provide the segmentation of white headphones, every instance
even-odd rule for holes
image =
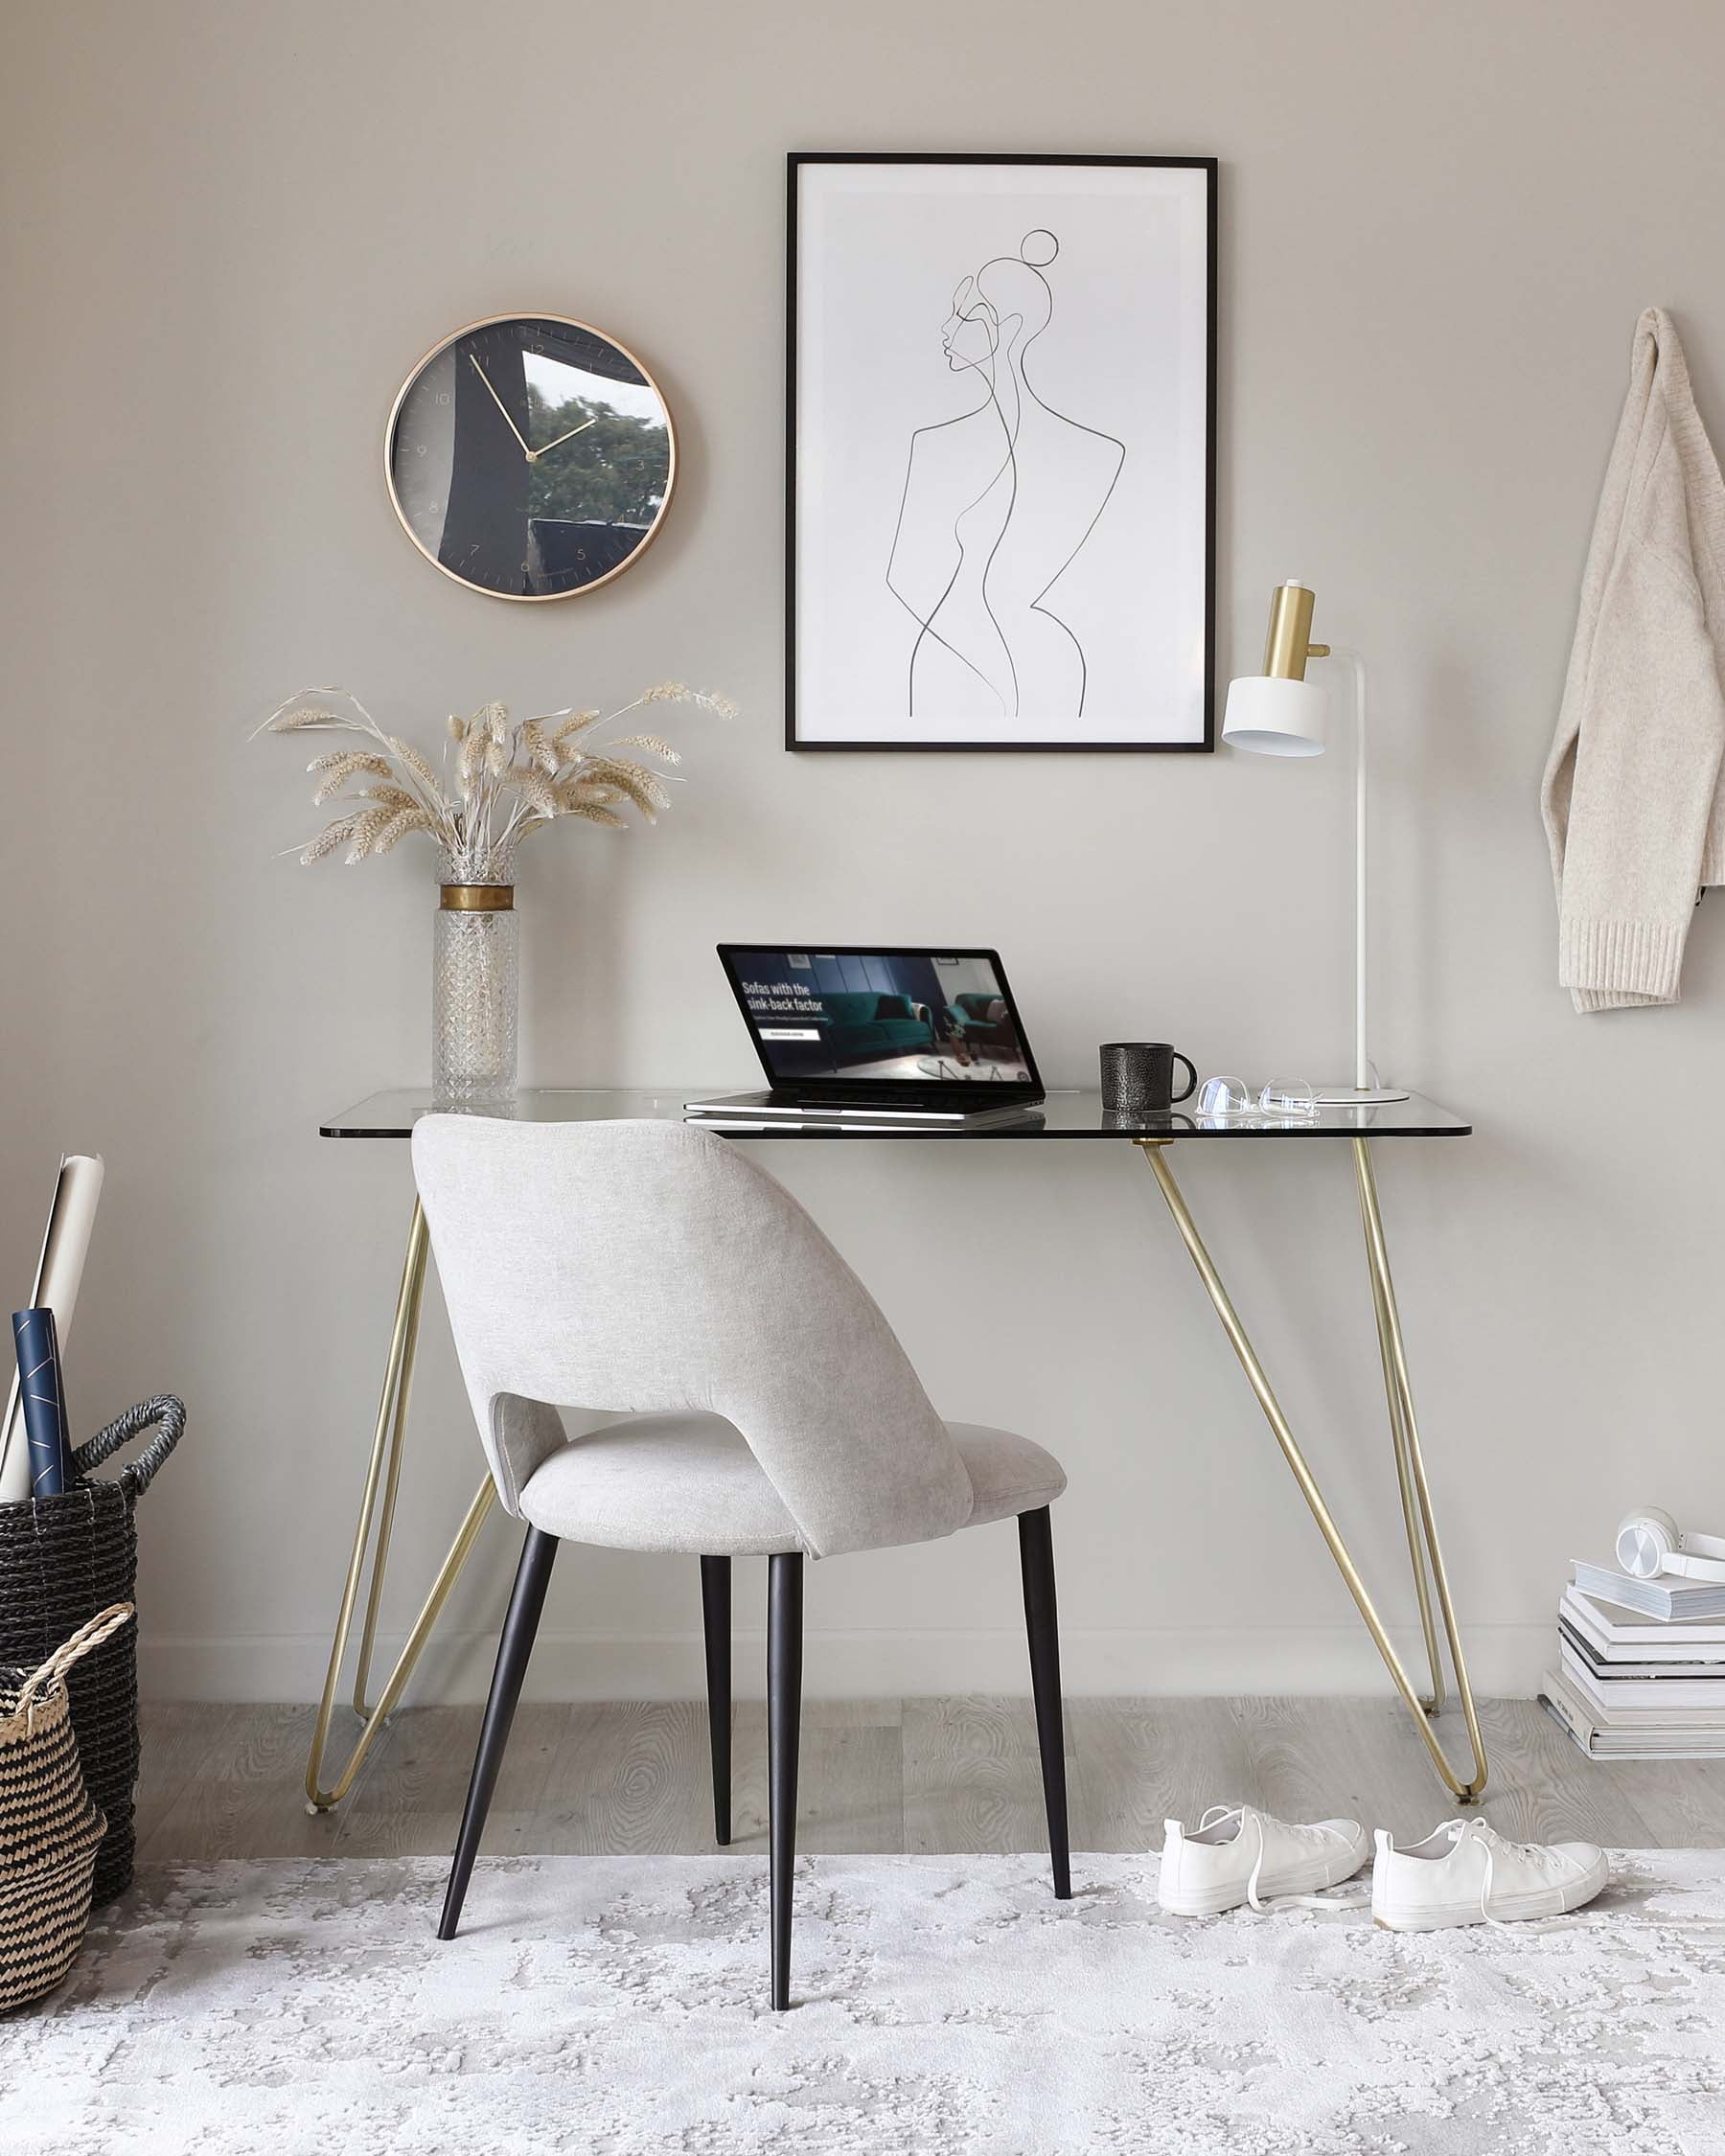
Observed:
[[[1629,1513],[1617,1528],[1616,1555],[1622,1570],[1633,1577],[1650,1579],[1662,1573],[1725,1583],[1725,1538],[1680,1531],[1669,1514],[1656,1507],[1647,1507]]]

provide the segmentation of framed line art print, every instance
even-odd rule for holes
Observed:
[[[1213,581],[1217,163],[1208,158],[805,152],[789,158],[787,747],[795,749],[1208,750],[1213,747]]]

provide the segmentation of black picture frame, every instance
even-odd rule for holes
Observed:
[[[908,753],[1211,753],[1215,746],[1215,645],[1219,159],[1201,156],[1031,152],[1020,153],[806,150],[787,153],[786,447],[786,749],[794,752]],[[932,741],[806,739],[798,733],[797,628],[798,574],[799,178],[804,167],[839,164],[885,165],[1167,168],[1200,172],[1205,175],[1205,407],[1203,583],[1203,738],[1184,740]]]

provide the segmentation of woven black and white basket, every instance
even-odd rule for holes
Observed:
[[[112,1605],[136,1601],[136,1506],[183,1434],[186,1411],[177,1399],[163,1395],[136,1405],[74,1454],[76,1479],[64,1495],[0,1505],[0,1665],[32,1670],[72,1633]],[[139,1759],[135,1629],[125,1629],[79,1664],[70,1681],[71,1711],[85,1780],[109,1827],[99,1853],[94,1896],[97,1907],[117,1896],[130,1884],[135,1842],[133,1808]],[[98,1477],[91,1470],[150,1432],[140,1453],[113,1477]]]
[[[0,2013],[40,1997],[59,1984],[79,1953],[90,1913],[96,1854],[107,1823],[84,1786],[65,1679],[72,1666],[131,1620],[132,1605],[117,1603],[75,1633],[32,1673],[0,1669]]]

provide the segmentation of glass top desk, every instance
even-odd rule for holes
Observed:
[[[1105,1110],[1095,1092],[1056,1091],[1024,1122],[980,1129],[816,1131],[794,1126],[725,1135],[742,1142],[785,1145],[1113,1143],[1135,1147],[1151,1170],[1230,1343],[1439,1777],[1458,1800],[1474,1802],[1486,1785],[1487,1763],[1435,1521],[1370,1154],[1374,1140],[1465,1138],[1471,1125],[1417,1093],[1392,1104],[1325,1106],[1309,1117],[1208,1119],[1180,1108],[1135,1120]],[[1390,1639],[1175,1179],[1168,1157],[1178,1144],[1273,1141],[1346,1143],[1354,1167],[1397,1481],[1431,1685],[1421,1695]],[[329,1810],[347,1794],[379,1727],[397,1703],[494,1500],[491,1479],[482,1482],[374,1709],[366,1699],[397,1494],[428,1250],[426,1220],[416,1200],[365,1486],[307,1771],[309,1808]],[[516,1096],[515,1118],[546,1123],[682,1118],[685,1101],[714,1094],[684,1087],[656,1089],[527,1089]],[[432,1106],[429,1090],[407,1089],[376,1092],[319,1126],[325,1137],[403,1140]],[[321,1784],[323,1759],[369,1547],[374,1555],[351,1700],[362,1725],[355,1748],[332,1787]],[[1465,1778],[1453,1768],[1431,1725],[1446,1699],[1439,1623],[1473,1756]]]
[[[1257,1114],[1245,1118],[1204,1119],[1182,1108],[1134,1120],[1104,1109],[1098,1092],[1053,1090],[1024,1123],[971,1129],[947,1126],[925,1130],[848,1132],[801,1128],[749,1130],[747,1141],[791,1138],[798,1142],[911,1140],[966,1141],[1080,1139],[1152,1142],[1180,1137],[1224,1138],[1263,1137],[1298,1138],[1431,1137],[1469,1135],[1471,1125],[1418,1094],[1389,1105],[1322,1107],[1314,1117],[1276,1119]],[[687,1100],[718,1098],[735,1087],[703,1090],[687,1086],[656,1089],[523,1089],[516,1097],[515,1119],[538,1122],[606,1121],[630,1118],[681,1120]],[[433,1111],[429,1089],[404,1089],[376,1092],[319,1126],[321,1136],[336,1138],[407,1138],[416,1120]]]

